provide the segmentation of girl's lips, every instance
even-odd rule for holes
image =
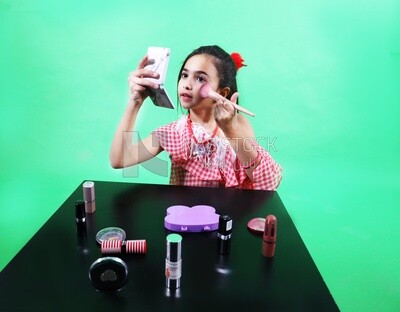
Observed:
[[[184,102],[188,102],[192,100],[192,96],[191,96],[187,93],[181,93],[180,98],[181,96],[181,98]]]

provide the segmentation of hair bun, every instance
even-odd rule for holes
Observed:
[[[232,54],[231,52],[231,57],[233,60],[235,64],[236,70],[238,71],[241,67],[246,66],[248,65],[244,64],[244,60],[241,55],[237,52],[233,52]]]

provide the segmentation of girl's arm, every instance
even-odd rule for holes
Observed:
[[[270,190],[276,190],[282,179],[282,169],[280,165],[274,161],[269,153],[265,149],[261,147],[255,139],[253,131],[251,126],[247,119],[242,115],[238,115],[229,128],[225,128],[225,133],[228,138],[229,136],[229,141],[236,153],[239,164],[243,169],[248,178],[252,181],[251,189]]]
[[[129,75],[128,81],[129,85],[129,98],[127,106],[120,122],[115,132],[110,151],[110,163],[113,168],[123,168],[137,164],[156,156],[162,149],[157,139],[152,135],[135,144],[132,143],[132,137],[135,126],[137,116],[141,106],[148,95],[147,88],[158,88],[158,85],[145,78],[158,78],[158,74],[143,68],[149,63],[147,55],[140,62],[137,69]]]
[[[133,131],[137,115],[140,107],[132,103],[128,103],[126,110],[115,132],[110,151],[110,163],[113,168],[123,168],[135,165],[145,161],[154,157],[162,151],[162,149],[158,141],[155,136],[151,135],[135,144],[132,143]]]
[[[224,133],[230,144],[234,150],[241,165],[245,168],[247,176],[252,180],[252,173],[260,161],[258,150],[255,145],[254,132],[250,123],[243,115],[238,114],[233,105],[226,101],[221,99],[216,102],[216,105],[214,111],[215,118],[217,123]],[[239,94],[236,91],[231,98],[231,102],[236,103]]]
[[[232,118],[231,122],[226,124],[222,129],[224,133],[230,144],[234,150],[241,166],[245,169],[247,175],[252,181],[253,177],[252,173],[260,162],[261,156],[258,150],[258,144],[257,144],[254,136],[254,132],[251,125],[245,116],[235,113],[236,117]]]
[[[218,100],[214,110],[216,120],[235,152],[241,167],[245,170],[246,174],[253,183],[260,189],[276,189],[280,182],[282,177],[282,169],[262,147],[257,143],[253,129],[250,123],[245,116],[238,114],[233,106],[228,101]],[[235,103],[239,93],[235,93],[230,100]],[[256,170],[259,166],[260,170]]]

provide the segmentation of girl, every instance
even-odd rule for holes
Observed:
[[[236,61],[226,52],[218,46],[202,46],[189,54],[180,70],[178,80],[178,95],[182,107],[188,110],[188,114],[173,122],[157,129],[148,137],[136,144],[132,144],[132,133],[139,110],[148,95],[148,88],[156,88],[160,87],[146,78],[158,78],[158,74],[143,68],[150,62],[147,56],[140,61],[138,68],[129,75],[130,96],[126,110],[118,126],[111,146],[110,163],[113,168],[122,168],[138,164],[154,157],[164,150],[170,154],[171,168],[170,183],[176,185],[216,187],[233,187],[247,189],[276,190],[282,178],[282,169],[272,158],[269,153],[256,142],[254,132],[247,118],[237,112],[229,101],[220,100],[216,101],[200,96],[200,88],[207,82],[212,89],[236,104],[238,96],[236,77],[241,62]]]

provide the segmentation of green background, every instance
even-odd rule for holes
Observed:
[[[341,311],[399,311],[400,307],[399,194],[400,160],[400,4],[399,0],[305,1],[264,0],[254,1],[84,1],[36,0],[0,1],[0,135],[1,139],[0,186],[0,270],[4,267],[83,180],[98,180],[168,184],[168,177],[155,174],[140,165],[136,173],[113,169],[109,166],[108,153],[113,134],[127,102],[127,77],[150,45],[169,46],[172,50],[166,88],[176,102],[176,77],[184,57],[201,44],[218,44],[230,52],[239,51],[248,64],[238,74],[241,104],[257,114],[251,120],[257,136],[276,140],[271,154],[284,168],[284,178],[278,191]],[[144,136],[157,127],[178,118],[180,111],[157,108],[148,101],[140,113],[138,131]],[[167,154],[159,157],[167,162]]]

